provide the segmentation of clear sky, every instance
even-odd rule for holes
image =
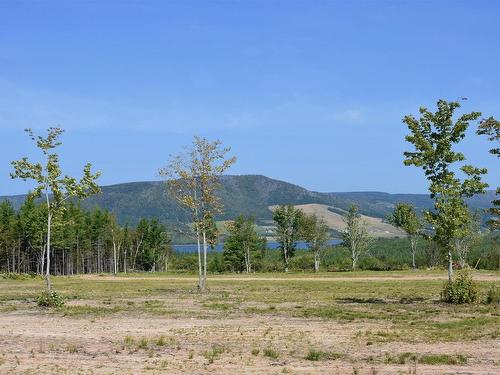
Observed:
[[[65,171],[76,175],[87,160],[103,173],[101,184],[158,179],[157,170],[168,162],[169,155],[180,151],[196,135],[218,138],[231,147],[238,160],[231,174],[260,174],[292,182],[317,191],[349,191],[426,192],[427,184],[420,169],[402,165],[402,152],[410,147],[403,140],[407,130],[401,119],[407,113],[416,113],[421,104],[433,109],[437,98],[452,100],[465,96],[463,111],[480,110],[486,116],[500,117],[500,43],[498,25],[500,2],[496,1],[277,1],[188,1],[0,1],[0,195],[26,192],[28,184],[9,180],[10,161],[25,155],[33,156],[32,145],[22,129],[30,126],[37,131],[56,125],[66,128],[60,153]],[[471,133],[462,149],[471,163],[490,168],[488,182],[495,187],[500,183],[499,161],[488,154],[489,143]]]

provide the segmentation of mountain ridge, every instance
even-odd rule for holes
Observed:
[[[260,175],[226,175],[221,177],[221,186],[218,193],[224,205],[224,212],[216,218],[222,220],[232,219],[240,214],[252,216],[258,221],[267,221],[273,219],[269,206],[284,204],[300,205],[307,204],[321,204],[343,210],[348,209],[351,204],[357,204],[362,214],[383,219],[389,214],[397,202],[406,202],[412,204],[419,210],[432,207],[432,201],[428,194],[390,193],[374,191],[360,192],[320,192],[312,191],[298,185]],[[87,208],[98,207],[107,209],[115,213],[120,223],[134,224],[142,217],[149,218],[156,217],[164,223],[180,222],[185,223],[189,222],[189,215],[184,209],[180,207],[172,196],[168,195],[163,181],[136,181],[110,185],[102,186],[102,193],[91,197],[82,202],[82,206]],[[485,194],[473,197],[467,201],[472,209],[483,210],[490,207],[495,191],[489,191]],[[8,199],[17,209],[22,203],[27,195],[14,195],[12,196],[0,196],[0,201]]]

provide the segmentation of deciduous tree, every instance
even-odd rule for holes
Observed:
[[[434,227],[434,240],[438,242],[448,255],[448,279],[452,281],[454,240],[467,224],[469,211],[464,199],[483,192],[488,185],[481,180],[483,174],[487,172],[485,168],[478,168],[471,165],[462,165],[460,169],[464,176],[462,180],[455,172],[455,164],[466,159],[463,153],[455,151],[453,147],[464,139],[469,123],[477,119],[482,115],[478,112],[473,112],[461,115],[455,122],[453,118],[455,111],[461,105],[457,102],[448,102],[440,99],[437,103],[437,112],[431,112],[425,107],[420,108],[420,115],[418,119],[411,115],[405,116],[403,121],[411,132],[405,139],[415,147],[413,151],[404,152],[405,159],[404,164],[408,166],[412,165],[422,168],[429,183],[430,196],[434,201],[434,209],[424,212],[425,218]]]
[[[367,251],[372,241],[368,234],[366,223],[363,221],[358,208],[356,205],[352,205],[346,215],[344,216],[344,220],[346,227],[342,234],[343,241],[343,245],[349,249],[351,253],[352,270],[356,270],[358,265],[359,259],[362,254]]]
[[[395,208],[394,212],[389,216],[389,222],[395,226],[405,231],[408,236],[410,243],[410,249],[412,257],[412,264],[413,270],[417,268],[415,259],[417,244],[418,239],[421,233],[423,226],[421,221],[415,212],[414,207],[408,204],[404,203],[398,203]]]
[[[256,232],[253,218],[247,217],[240,215],[233,221],[226,224],[228,234],[225,239],[223,256],[226,267],[233,271],[251,273],[254,268],[255,261],[261,257],[265,248],[265,238],[260,237]]]
[[[329,232],[329,228],[324,220],[315,214],[309,215],[304,215],[302,223],[302,234],[301,236],[308,245],[314,257],[314,268],[315,272],[319,272],[320,264],[321,252],[326,246],[328,242]]]
[[[62,172],[60,167],[58,154],[51,151],[60,145],[59,137],[64,131],[59,128],[49,128],[46,137],[40,136],[35,136],[31,129],[26,129],[26,131],[43,155],[43,160],[39,162],[31,163],[26,156],[17,161],[11,163],[15,171],[11,175],[12,178],[20,178],[24,180],[34,180],[37,185],[31,196],[36,197],[44,196],[47,209],[47,222],[46,245],[45,257],[46,261],[46,271],[45,276],[47,291],[51,292],[50,272],[52,219],[59,209],[64,207],[64,202],[70,198],[82,199],[92,194],[100,193],[100,189],[94,181],[100,176],[100,172],[93,174],[91,171],[91,164],[87,163],[84,167],[83,172],[83,176],[79,182],[74,178],[66,175],[62,177]]]
[[[198,248],[199,281],[198,286],[201,291],[205,291],[207,275],[207,251],[209,244],[213,218],[222,211],[222,205],[217,193],[219,186],[219,177],[236,162],[236,157],[226,157],[230,151],[230,147],[222,147],[222,143],[218,140],[211,142],[205,138],[195,136],[191,148],[186,152],[173,157],[170,163],[167,167],[160,170],[160,175],[167,177],[167,185],[171,193],[177,198],[178,202],[190,212],[194,225]],[[203,244],[203,252],[200,245]]]
[[[289,262],[290,258],[295,254],[296,243],[300,238],[300,231],[303,214],[301,210],[297,209],[290,205],[283,205],[278,207],[274,210],[273,217],[276,226],[275,233],[276,239],[280,246],[285,269],[285,272],[288,272]]]

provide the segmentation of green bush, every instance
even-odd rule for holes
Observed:
[[[309,270],[309,271],[314,269],[314,258],[313,254],[309,253],[305,253],[305,254],[296,255],[295,257],[291,258],[289,264],[289,268],[293,270],[304,271]]]
[[[477,301],[479,297],[479,288],[476,282],[474,282],[471,276],[468,272],[464,271],[459,273],[455,279],[456,280],[446,282],[444,286],[441,294],[441,298],[443,302],[454,304],[466,304],[473,303]]]
[[[49,292],[45,291],[44,290],[37,298],[37,302],[38,306],[45,307],[62,307],[65,303],[65,298],[61,295],[54,291]]]
[[[36,278],[38,276],[34,273],[7,273],[3,274],[0,274],[0,278],[12,280],[27,280]]]
[[[486,295],[486,303],[491,304],[496,304],[500,303],[500,289],[497,288],[495,284],[492,284],[489,289]]]

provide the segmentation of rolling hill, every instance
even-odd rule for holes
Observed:
[[[314,204],[321,205],[323,212],[326,206],[329,211],[338,213],[348,209],[351,204],[356,203],[364,215],[374,218],[383,219],[391,212],[397,202],[405,202],[413,204],[419,210],[431,207],[432,202],[426,194],[391,194],[380,192],[339,192],[323,193],[311,191],[297,185],[273,179],[260,175],[241,175],[239,176],[224,176],[221,181],[221,187],[219,193],[225,208],[224,213],[216,219],[225,220],[231,219],[240,214],[253,216],[262,223],[272,219],[272,213],[268,207],[281,204],[306,205]],[[151,182],[135,182],[106,186],[102,187],[102,194],[89,198],[81,204],[88,208],[97,206],[114,212],[121,223],[128,222],[133,225],[142,217],[150,218],[155,217],[168,224],[189,222],[189,215],[177,205],[175,199],[167,194],[164,182],[155,181]],[[484,195],[474,197],[467,202],[473,210],[483,210],[489,206],[495,192],[491,191]],[[8,199],[18,208],[25,199],[24,195],[0,197],[0,200]]]

